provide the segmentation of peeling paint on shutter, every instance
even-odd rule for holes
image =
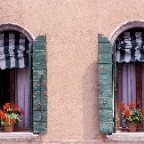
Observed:
[[[104,36],[98,35],[98,94],[99,112],[99,132],[105,134],[112,133],[113,131],[113,105],[112,100],[113,102],[112,89],[112,47],[110,43],[107,38],[102,37]]]
[[[47,128],[47,99],[46,88],[47,90],[46,83],[47,76],[46,61],[46,36],[38,36],[34,42],[33,45],[33,64],[32,68],[33,72],[33,132],[35,133],[46,132]]]

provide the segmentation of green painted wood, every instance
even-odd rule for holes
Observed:
[[[42,78],[46,79],[46,72],[47,74],[46,70],[36,70],[34,71],[33,72],[34,76],[33,79],[35,81],[40,79],[41,75],[45,76]]]
[[[34,42],[33,45],[33,81],[32,80],[33,84],[33,132],[36,133],[46,132],[47,128],[47,94],[46,96],[47,90],[47,85],[46,87],[47,80],[47,76],[46,59],[46,36],[38,36]]]
[[[112,111],[113,110],[109,109],[104,110],[106,109],[103,109],[99,110],[99,120],[102,122],[108,121],[106,122],[112,122],[113,118],[112,120]]]
[[[109,42],[108,38],[103,37],[101,34],[98,34],[98,43],[109,43]]]
[[[98,91],[99,97],[103,97],[110,96],[108,97],[112,96],[112,86],[108,84],[102,86],[101,86],[102,87],[98,89]],[[100,85],[99,83],[98,86],[100,86]]]
[[[39,63],[34,63],[33,65],[33,69],[36,70],[42,70],[40,69],[45,70],[46,70],[46,64],[41,63],[43,64]]]
[[[33,54],[34,54],[33,61],[36,63],[40,63],[45,64],[46,62],[46,52],[43,50],[36,50],[38,51],[34,51]]]
[[[38,122],[48,121],[47,120],[47,116],[46,111],[40,112],[42,111],[33,111],[33,121]]]
[[[98,35],[98,101],[99,107],[98,105],[99,111],[99,132],[105,134],[112,133],[113,131],[113,105],[112,100],[113,102],[112,87],[113,87],[112,80],[112,49],[110,45],[110,43],[107,38],[102,37],[104,36]]]
[[[40,91],[34,91],[33,98],[33,110],[37,110],[41,111],[43,108],[43,110],[47,110],[47,98],[46,91],[43,91],[40,96]],[[41,102],[43,105],[43,107],[41,107]],[[41,96],[44,97],[41,99]]]
[[[99,123],[100,127],[99,132],[105,134],[109,134],[113,132],[113,122],[103,122],[99,121]]]
[[[112,63],[112,57],[111,53],[99,53],[98,58],[99,59],[99,63]]]
[[[98,75],[101,74],[105,74],[112,75],[112,62],[111,64],[99,63],[98,64]]]
[[[43,123],[39,122],[35,122],[33,124],[34,126],[33,131],[36,133],[38,133],[42,131],[47,131],[47,122],[41,122]]]
[[[109,74],[105,75],[101,75],[103,74],[99,75],[98,76],[98,84],[105,85],[112,85],[112,75],[107,75]]]
[[[44,78],[40,84],[40,81],[36,80],[38,81],[34,80],[36,81],[33,80],[33,89],[34,91],[39,89],[40,87],[40,85],[42,85],[42,89],[45,90],[46,90],[46,78],[44,81]],[[34,74],[34,76],[35,76],[35,75]]]
[[[98,51],[101,52],[108,53],[112,53],[112,51],[111,44],[109,43],[98,43]]]
[[[112,107],[112,97],[113,96],[109,97],[107,95],[103,97],[99,97],[98,101],[99,103],[99,108],[102,109],[111,109]]]

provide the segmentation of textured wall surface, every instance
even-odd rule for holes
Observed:
[[[144,1],[142,0],[0,0],[0,24],[14,23],[28,30],[34,38],[41,34],[45,34],[47,37],[47,52],[48,82],[47,84],[48,88],[48,133],[40,135],[38,139],[32,140],[28,143],[34,144],[38,143],[43,144],[49,143],[54,144],[64,143],[77,144],[83,143],[90,144],[113,143],[104,136],[99,134],[98,129],[98,121],[97,84],[97,34],[100,33],[109,38],[116,28],[120,26],[124,22],[136,20],[144,20],[144,7],[143,9]],[[22,141],[16,140],[12,143],[24,144],[28,142],[28,141]],[[1,141],[0,143],[10,143],[7,141]]]

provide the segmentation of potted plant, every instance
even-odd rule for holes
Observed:
[[[125,103],[122,103],[121,105],[122,115],[125,121],[125,122],[127,125],[129,129],[129,132],[135,132],[137,128],[138,124],[140,124],[142,121],[144,117],[144,110],[136,109],[134,109],[134,103],[132,102],[128,105],[130,106],[126,106]]]
[[[8,131],[9,132],[13,131],[14,127],[14,125],[17,121],[21,121],[19,117],[19,116],[24,114],[24,111],[21,109],[18,108],[20,107],[16,104],[12,106],[11,105],[10,103],[5,103],[5,104],[2,109],[1,111],[0,109],[0,116],[1,126],[5,127],[4,128],[4,131]]]

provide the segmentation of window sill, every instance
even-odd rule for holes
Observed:
[[[107,138],[112,141],[144,141],[144,133],[142,132],[137,132],[135,133],[131,132],[128,132],[124,133],[112,133],[112,135],[107,135]]]
[[[13,139],[17,139],[15,140],[21,139],[19,140],[26,139],[33,139],[38,137],[38,134],[34,134],[30,132],[7,132],[9,133],[5,132],[0,132],[0,140],[6,140],[9,139],[7,140]]]

